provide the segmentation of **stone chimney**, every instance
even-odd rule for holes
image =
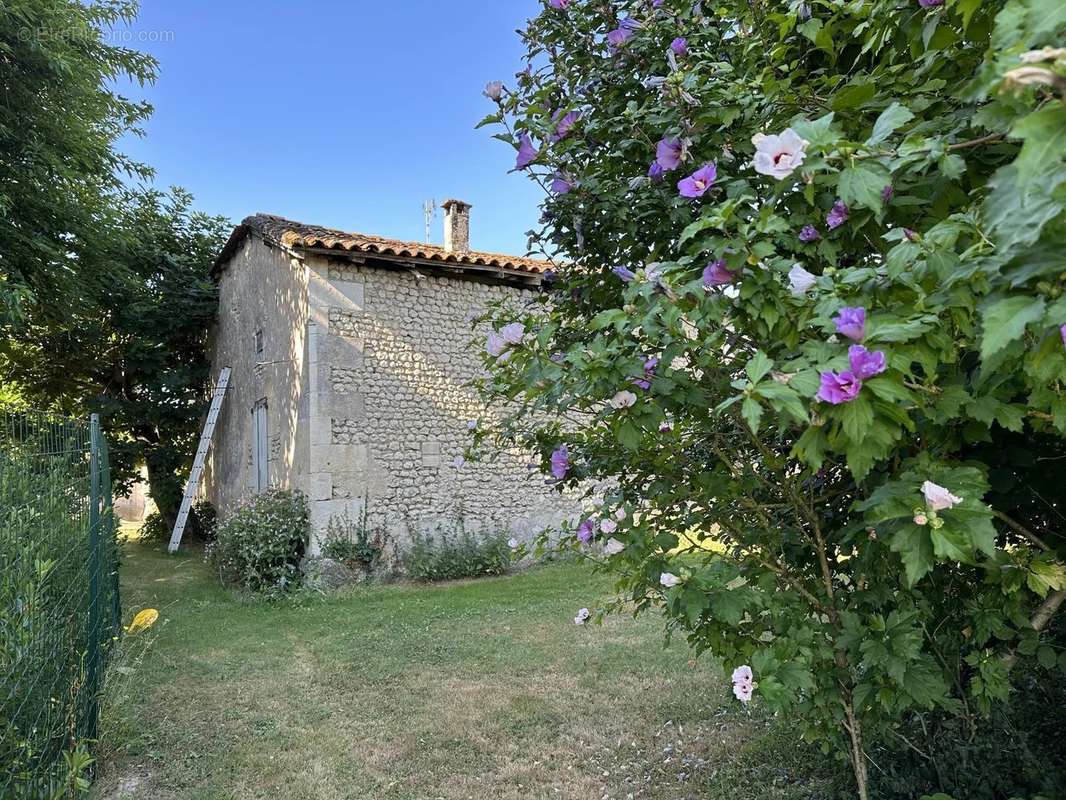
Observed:
[[[444,249],[448,252],[465,253],[470,251],[469,235],[470,215],[471,205],[462,201],[454,199],[449,199],[442,204],[445,214]]]

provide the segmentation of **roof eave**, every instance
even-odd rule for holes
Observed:
[[[327,248],[295,245],[292,249],[297,252],[352,261],[361,264],[371,260],[386,262],[409,268],[421,268],[439,271],[445,273],[462,273],[491,276],[501,280],[535,286],[540,285],[543,274],[524,270],[519,270],[485,264],[425,258],[414,256],[371,252],[338,248]]]

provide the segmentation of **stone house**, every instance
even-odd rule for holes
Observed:
[[[549,490],[540,474],[528,468],[529,455],[510,451],[491,464],[458,463],[469,438],[469,422],[485,416],[475,392],[466,384],[482,370],[470,322],[491,301],[507,297],[519,304],[535,291],[548,264],[538,260],[472,251],[469,247],[469,205],[453,199],[445,203],[445,246],[398,241],[322,228],[263,214],[248,217],[234,231],[215,264],[221,305],[210,343],[215,376],[224,365],[232,369],[229,387],[215,430],[205,474],[206,495],[224,517],[252,495],[271,487],[302,490],[309,499],[313,528],[320,537],[331,518],[345,514],[357,520],[367,497],[369,518],[401,538],[411,526],[429,530],[463,515],[469,526],[507,530],[522,539],[577,513],[576,501]]]

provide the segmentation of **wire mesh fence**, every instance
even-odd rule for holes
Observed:
[[[68,756],[97,738],[98,699],[110,648],[119,631],[118,554],[107,449],[97,418],[78,420],[37,412],[0,414],[0,799],[35,800],[57,797],[70,777]]]

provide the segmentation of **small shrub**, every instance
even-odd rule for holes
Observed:
[[[357,521],[351,519],[347,512],[331,517],[322,545],[322,556],[340,562],[352,569],[373,572],[380,563],[390,538],[385,529],[372,527],[369,523],[367,505],[364,501],[363,509]]]
[[[145,517],[138,532],[140,539],[145,542],[152,543],[161,543],[168,542],[172,532],[171,528],[167,523],[161,514],[157,511],[153,511]]]
[[[208,557],[218,568],[223,579],[251,591],[284,592],[298,584],[300,575],[299,565],[309,540],[309,514],[306,500],[302,493],[272,490],[254,498],[228,519],[217,525],[215,541],[208,547]]]
[[[217,512],[209,501],[202,499],[193,504],[183,537],[184,542],[197,542],[206,543],[212,541],[217,523]],[[144,542],[165,544],[169,542],[174,529],[157,510],[146,516],[139,530],[139,538]]]
[[[475,534],[467,530],[461,519],[450,526],[438,526],[434,535],[412,531],[410,546],[401,554],[402,565],[409,576],[419,581],[435,581],[503,574],[509,570],[512,562],[511,551],[506,533]]]
[[[215,535],[215,531],[218,521],[217,512],[214,506],[206,499],[201,499],[193,504],[186,535],[191,535],[197,540],[206,543],[212,541]]]

